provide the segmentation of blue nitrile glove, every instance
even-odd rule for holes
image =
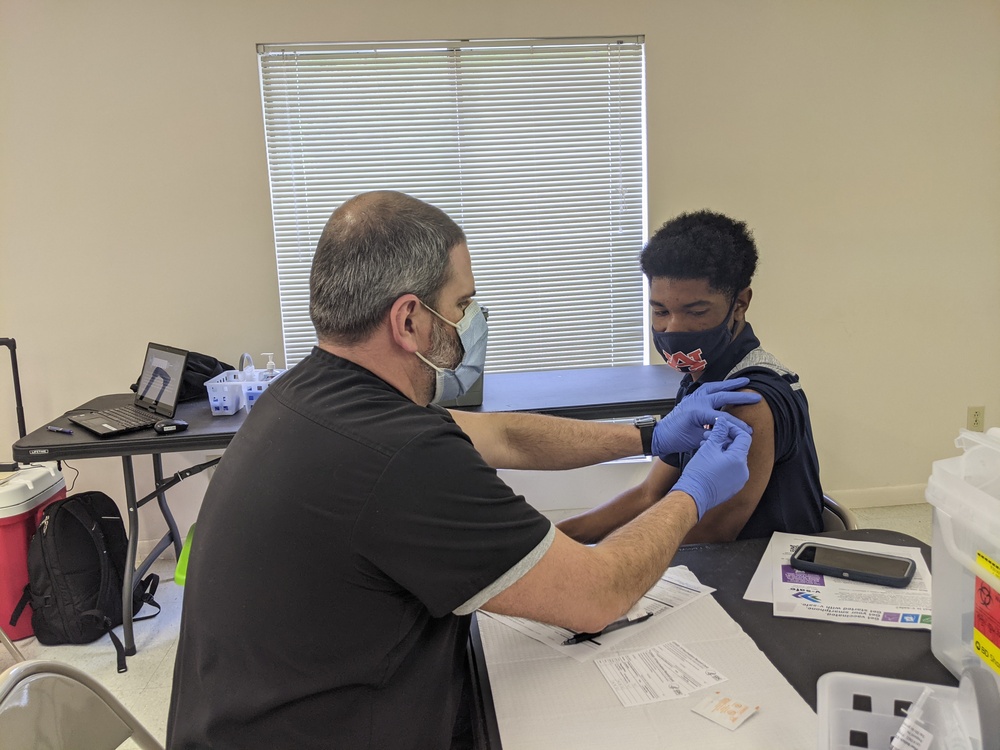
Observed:
[[[732,497],[742,489],[749,477],[747,458],[752,436],[727,415],[718,418],[708,437],[688,463],[672,489],[685,492],[693,498],[697,506],[699,521],[707,511]]]
[[[749,385],[749,378],[742,377],[729,380],[705,384],[681,400],[679,404],[659,421],[654,430],[652,438],[652,455],[662,458],[670,454],[684,453],[696,450],[706,436],[706,429],[710,429],[717,419],[726,413],[720,410],[726,406],[754,404],[761,400],[761,394],[750,392],[734,392]],[[726,418],[752,434],[752,429],[742,421],[728,414]]]

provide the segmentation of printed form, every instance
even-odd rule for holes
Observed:
[[[595,660],[596,664],[616,694],[623,706],[635,706],[663,700],[685,697],[698,690],[725,681],[726,678],[677,642],[673,641],[639,651]]]

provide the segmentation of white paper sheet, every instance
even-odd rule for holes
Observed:
[[[931,625],[931,575],[919,549],[877,543],[790,534],[775,532],[743,597],[749,600],[773,602],[775,616],[792,617],[910,629],[929,629]],[[915,560],[917,570],[909,586],[903,589],[875,585],[804,572],[792,568],[789,561],[792,553],[800,544],[808,541],[818,541],[833,546],[898,555]]]
[[[654,614],[649,620],[614,631],[590,641],[565,646],[563,642],[575,634],[567,629],[530,620],[484,612],[480,613],[547,645],[561,653],[580,661],[589,661],[637,635],[641,629],[648,627],[654,620],[668,616],[701,597],[709,595],[714,589],[700,583],[688,569],[679,566],[669,569],[659,581],[638,601],[629,614],[634,617],[646,612]]]
[[[686,649],[675,640],[639,651],[597,659],[595,663],[611,686],[623,706],[632,706],[685,697],[696,691],[726,680],[724,676]]]
[[[674,641],[727,676],[726,691],[760,707],[736,732],[708,721],[691,710],[715,689],[702,689],[685,697],[624,708],[594,661],[579,662],[488,617],[478,617],[503,750],[606,750],[610,748],[695,748],[702,750],[811,750],[817,747],[817,716],[743,631],[711,596],[704,596],[668,617],[653,617],[643,625],[623,630],[643,629],[611,652],[624,653]]]

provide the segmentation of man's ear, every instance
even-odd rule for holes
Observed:
[[[738,321],[744,319],[747,309],[749,308],[752,297],[752,287],[746,287],[737,294],[736,303],[734,307],[734,319]]]
[[[422,332],[420,326],[419,311],[423,308],[416,295],[406,294],[397,299],[390,308],[389,317],[389,324],[390,332],[395,343],[406,351],[412,353],[419,351],[422,347],[419,342]]]

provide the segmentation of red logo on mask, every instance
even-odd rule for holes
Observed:
[[[667,365],[681,372],[699,372],[707,367],[707,363],[702,357],[702,351],[700,348],[690,353],[678,352],[673,354],[666,358]]]

